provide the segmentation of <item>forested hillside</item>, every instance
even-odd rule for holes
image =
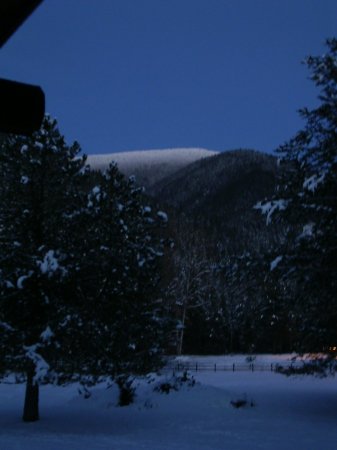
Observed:
[[[176,172],[153,185],[149,190],[150,194],[170,208],[178,221],[183,220],[187,222],[200,233],[204,234],[209,246],[226,249],[231,252],[245,251],[249,249],[258,248],[269,243],[269,239],[275,234],[275,229],[271,234],[260,214],[253,207],[256,202],[269,196],[274,192],[276,182],[277,166],[276,157],[251,150],[234,150],[224,152],[206,159],[197,161]]]
[[[276,250],[283,243],[288,223],[280,220],[274,227],[268,226],[265,219],[255,207],[259,201],[271,196],[276,188],[277,180],[281,173],[275,157],[252,150],[232,150],[191,164],[153,185],[150,190],[151,195],[170,212],[170,229],[175,245],[168,262],[167,299],[179,322],[177,333],[177,351],[192,353],[221,353],[231,351],[283,351],[291,349],[291,338],[287,325],[287,313],[280,309],[280,299],[275,293],[273,275],[270,271],[270,265],[274,259]]]

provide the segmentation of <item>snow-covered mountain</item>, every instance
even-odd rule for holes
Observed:
[[[252,207],[260,200],[271,196],[275,189],[277,164],[274,156],[251,150],[235,150],[219,152],[198,148],[178,148],[174,149],[149,150],[93,155],[88,155],[88,162],[94,170],[103,170],[114,160],[123,174],[127,176],[134,175],[138,185],[146,187],[146,193],[160,203],[165,211],[169,211],[172,220],[173,214],[178,218],[181,214],[186,215],[199,227],[199,231],[204,235],[210,236],[234,252],[244,249],[252,250],[261,245],[261,240],[268,245],[274,234],[274,229],[266,227],[264,217]]]
[[[88,164],[95,170],[104,170],[112,161],[116,162],[121,172],[127,176],[134,175],[139,185],[149,186],[155,183],[177,171],[196,161],[205,158],[218,154],[220,152],[199,148],[175,148],[171,149],[149,150],[121,152],[106,154],[88,155]]]

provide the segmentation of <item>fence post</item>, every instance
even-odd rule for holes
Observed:
[[[251,367],[252,372],[254,372],[254,365],[252,362]]]
[[[196,361],[196,364],[195,369],[197,373],[198,370],[198,363]]]
[[[216,372],[217,371],[217,367],[215,362],[214,367],[214,371]]]

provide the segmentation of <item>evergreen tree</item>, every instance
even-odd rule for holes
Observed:
[[[67,233],[69,216],[77,207],[77,185],[84,163],[84,158],[76,158],[80,147],[75,143],[71,148],[66,145],[56,126],[55,121],[45,118],[41,130],[30,137],[10,137],[3,143],[0,154],[0,193],[2,201],[0,209],[0,249],[1,255],[0,278],[1,299],[0,306],[0,322],[3,332],[0,345],[3,369],[24,373],[27,378],[26,400],[23,419],[29,421],[38,419],[38,383],[48,376],[52,376],[52,364],[62,354],[55,338],[57,328],[64,318],[63,304],[67,296],[64,288],[68,274],[68,265],[67,254],[64,244],[64,238]]]
[[[0,155],[0,193],[2,200],[0,208],[0,288],[1,292],[0,313],[1,340],[0,345],[1,373],[16,372],[23,373],[27,381],[26,395],[23,420],[29,421],[38,420],[38,392],[40,383],[51,381],[61,383],[77,380],[95,382],[99,376],[126,377],[133,373],[144,373],[160,365],[160,343],[164,328],[159,295],[156,289],[158,278],[157,264],[162,252],[162,245],[154,230],[167,216],[161,212],[157,213],[145,205],[141,192],[135,188],[132,180],[125,180],[114,165],[103,175],[92,173],[85,164],[85,157],[80,157],[78,143],[68,147],[53,120],[46,118],[40,130],[29,137],[10,136],[2,145]]]
[[[113,376],[126,376],[136,373],[145,373],[160,366],[161,347],[165,334],[166,322],[163,316],[163,305],[158,287],[159,279],[159,261],[163,253],[163,243],[156,230],[167,221],[165,213],[156,211],[146,204],[141,189],[136,187],[133,179],[126,179],[113,163],[104,174],[97,173],[88,194],[85,224],[85,239],[80,238],[76,245],[80,252],[77,282],[81,301],[89,315],[85,320],[93,322],[90,333],[92,337],[91,344],[95,349],[95,354],[98,361],[97,369],[101,372],[103,368]]]
[[[318,57],[309,57],[306,62],[311,72],[311,79],[320,89],[320,105],[313,110],[304,109],[300,111],[306,126],[292,139],[277,150],[280,157],[280,162],[285,168],[275,197],[269,201],[256,205],[266,214],[268,223],[283,212],[292,226],[287,238],[287,242],[280,251],[277,269],[283,277],[283,287],[287,288],[287,295],[292,301],[291,308],[297,334],[296,349],[300,351],[326,351],[337,343],[337,331],[336,327],[337,315],[336,292],[337,282],[337,108],[337,39],[327,40],[328,54]]]

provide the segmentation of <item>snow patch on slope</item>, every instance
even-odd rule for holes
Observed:
[[[199,159],[211,156],[219,153],[220,152],[199,148],[172,148],[174,149],[150,150],[131,151],[125,152],[119,152],[106,154],[88,155],[88,162],[93,169],[104,169],[113,161],[117,163],[121,170],[125,170],[131,168],[141,165],[156,164],[160,164],[164,163],[169,164],[179,164],[186,165]]]
[[[146,185],[150,185],[178,170],[200,159],[212,156],[220,152],[199,148],[174,148],[172,149],[148,150],[121,152],[105,154],[89,155],[87,161],[93,170],[105,170],[111,162],[117,163],[119,170],[127,176],[135,175],[137,182]]]

